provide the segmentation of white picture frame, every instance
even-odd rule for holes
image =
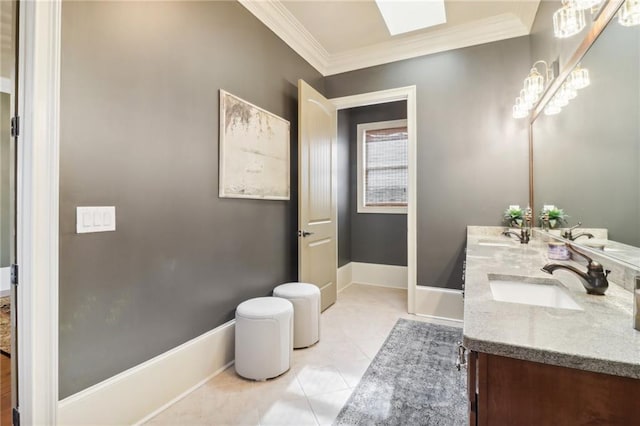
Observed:
[[[278,200],[290,200],[290,122],[223,90],[220,90],[219,171],[219,196],[223,198],[240,198]]]

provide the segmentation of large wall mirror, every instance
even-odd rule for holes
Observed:
[[[640,26],[622,26],[615,17],[606,26],[580,59],[578,66],[588,70],[590,84],[557,113],[550,115],[541,112],[532,123],[533,157],[533,186],[535,190],[535,203],[538,210],[544,205],[560,206],[569,216],[567,227],[582,222],[584,228],[605,228],[608,232],[607,240],[580,238],[574,242],[580,246],[603,250],[612,257],[640,267]],[[537,108],[549,107],[548,103]],[[559,82],[552,87],[559,87]]]

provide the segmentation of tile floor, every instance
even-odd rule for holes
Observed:
[[[149,421],[146,425],[265,425],[331,425],[396,322],[400,318],[437,322],[460,326],[460,323],[441,321],[406,314],[407,298],[406,290],[393,289],[353,284],[339,294],[337,302],[321,315],[321,341],[312,347],[294,351],[291,370],[278,378],[264,382],[248,381],[237,376],[232,366]]]

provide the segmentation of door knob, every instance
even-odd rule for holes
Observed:
[[[306,230],[300,230],[302,231],[298,231],[298,236],[306,237],[314,234],[314,232],[304,231]]]

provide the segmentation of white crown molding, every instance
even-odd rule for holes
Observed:
[[[529,30],[514,14],[504,14],[467,24],[460,25],[438,31],[418,34],[340,53],[335,55],[331,55],[325,76],[354,70],[454,49],[472,46],[529,34]]]
[[[293,15],[289,11],[279,0],[265,0],[261,1],[251,0],[238,0],[242,5],[280,38],[304,59],[324,76],[328,62],[329,54],[324,48]]]
[[[279,0],[238,0],[243,6],[286,43],[304,59],[324,76],[341,73],[411,58],[525,35],[529,34],[533,19],[522,20],[521,15],[531,15],[523,11],[525,7],[535,12],[538,6],[538,2],[525,2],[516,14],[509,13],[466,24],[406,37],[400,37],[381,43],[331,55],[288,10]]]

